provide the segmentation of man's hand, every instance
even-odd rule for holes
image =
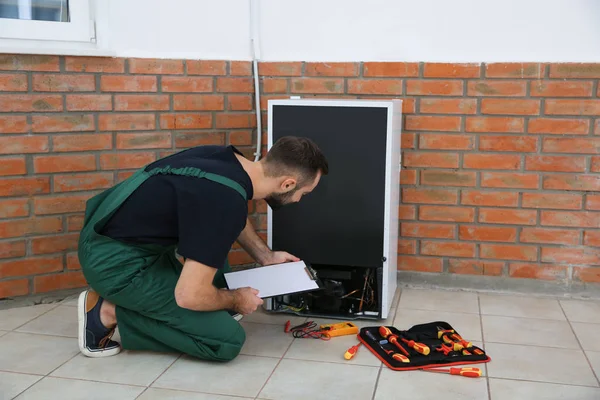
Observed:
[[[235,311],[243,315],[247,315],[253,313],[259,306],[263,304],[263,300],[258,296],[259,291],[252,288],[247,287],[245,288],[239,288],[234,291],[234,311]]]
[[[262,265],[266,265],[279,264],[287,262],[295,262],[300,261],[300,259],[286,252],[280,251],[274,251],[276,252],[271,251],[262,263]]]

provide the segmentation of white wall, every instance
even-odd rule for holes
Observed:
[[[293,60],[310,61],[424,61],[469,62],[525,61],[600,62],[600,0],[421,0],[254,0],[259,4],[258,15],[260,50],[259,59],[277,61]],[[87,54],[140,57],[250,60],[252,56],[250,40],[250,0],[97,0],[98,45],[87,45],[64,42],[31,42],[0,39],[0,52]]]

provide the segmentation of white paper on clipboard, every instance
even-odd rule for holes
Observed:
[[[298,261],[261,267],[241,271],[226,273],[224,275],[229,289],[234,289],[246,287],[250,287],[259,291],[258,297],[262,298],[266,298],[275,296],[316,290],[320,288],[318,281],[315,278],[314,271],[302,261]]]

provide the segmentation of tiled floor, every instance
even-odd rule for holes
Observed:
[[[352,337],[333,338],[330,342],[310,339],[294,339],[283,331],[283,323],[290,317],[259,312],[242,321],[248,338],[240,356],[232,362],[223,364],[199,361],[180,355],[125,351],[116,357],[92,359],[81,356],[77,349],[75,300],[67,300],[59,304],[34,306],[0,311],[0,399],[142,399],[224,400],[229,399],[376,399],[485,399],[502,400],[559,399],[600,400],[600,301],[581,301],[444,291],[404,289],[395,301],[392,316],[383,323],[405,329],[415,324],[439,320],[450,322],[465,338],[484,347],[493,360],[482,366],[485,377],[473,379],[417,371],[397,372],[389,369],[363,347],[352,361],[345,361],[342,354],[357,341]],[[380,325],[372,322],[358,321],[359,326]],[[302,322],[303,318],[291,318],[294,324]]]

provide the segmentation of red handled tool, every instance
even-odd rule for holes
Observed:
[[[345,354],[344,353],[344,358],[347,360],[349,360],[353,358],[357,352],[359,347],[361,346],[362,342],[359,342],[357,345],[353,346],[347,350]]]
[[[447,355],[454,350],[453,348],[445,344],[441,344],[434,349],[439,352],[443,352],[445,356],[449,356]]]
[[[380,326],[379,331],[380,335],[394,345],[408,358],[409,354],[407,350],[398,342],[398,338],[397,336],[392,334],[392,331],[388,328],[384,326]]]
[[[410,348],[412,348],[419,353],[425,355],[429,355],[430,351],[429,347],[421,343],[416,342],[412,340],[408,340],[403,338],[400,339],[407,344]]]
[[[458,375],[471,378],[477,378],[482,376],[482,371],[478,368],[465,367],[463,368],[452,368],[446,369],[430,368],[424,369],[422,370],[428,372],[447,373],[453,375]]]
[[[409,363],[410,361],[410,359],[402,354],[396,353],[392,350],[383,350],[394,359],[401,362],[405,363]]]

